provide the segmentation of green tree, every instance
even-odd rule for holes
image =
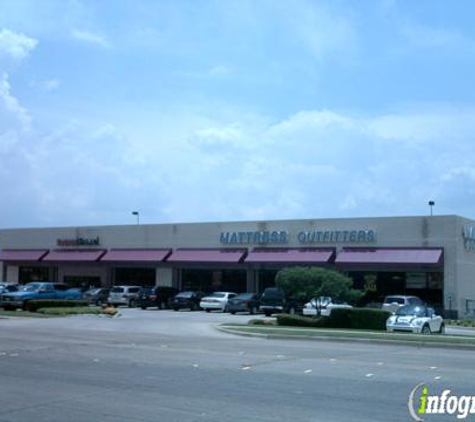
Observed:
[[[360,299],[365,293],[353,288],[353,280],[336,271],[317,267],[289,267],[279,271],[276,276],[276,286],[280,288],[289,296],[301,301],[308,301],[315,297],[328,296],[337,301],[344,301],[353,303]]]

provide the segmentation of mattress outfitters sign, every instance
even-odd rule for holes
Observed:
[[[299,244],[306,245],[332,243],[372,243],[376,241],[376,230],[324,230],[322,231],[298,231],[296,239]],[[288,231],[280,230],[274,231],[250,231],[228,232],[221,232],[220,237],[220,243],[234,245],[254,244],[267,245],[277,245],[288,244],[290,241],[290,235]]]

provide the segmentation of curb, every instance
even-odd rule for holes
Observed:
[[[299,335],[274,334],[254,333],[244,332],[229,328],[218,325],[214,327],[219,331],[229,334],[237,335],[245,337],[254,337],[267,339],[271,340],[275,339],[290,340],[306,340],[348,343],[351,342],[369,344],[379,344],[401,346],[409,346],[421,348],[421,347],[450,349],[469,350],[475,350],[475,344],[438,343],[436,342],[412,341],[397,339],[379,339],[339,337],[332,337],[323,335],[319,336]]]

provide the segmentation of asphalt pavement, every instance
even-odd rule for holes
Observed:
[[[241,337],[219,332],[213,326],[225,322],[246,322],[250,316],[215,313],[122,309],[120,318],[85,316],[48,319],[0,319],[0,422],[109,421],[292,421],[410,421],[407,404],[410,391],[419,383],[426,383],[431,390],[450,389],[459,395],[475,395],[475,356],[471,351],[372,344],[344,343],[328,341],[281,340]]]

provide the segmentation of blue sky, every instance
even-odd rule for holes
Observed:
[[[428,200],[435,200],[434,213],[475,217],[475,27],[471,19],[475,14],[474,1],[312,0],[172,1],[0,0],[0,227],[24,227],[134,224],[131,212],[139,209],[142,223],[415,215],[428,214]]]

